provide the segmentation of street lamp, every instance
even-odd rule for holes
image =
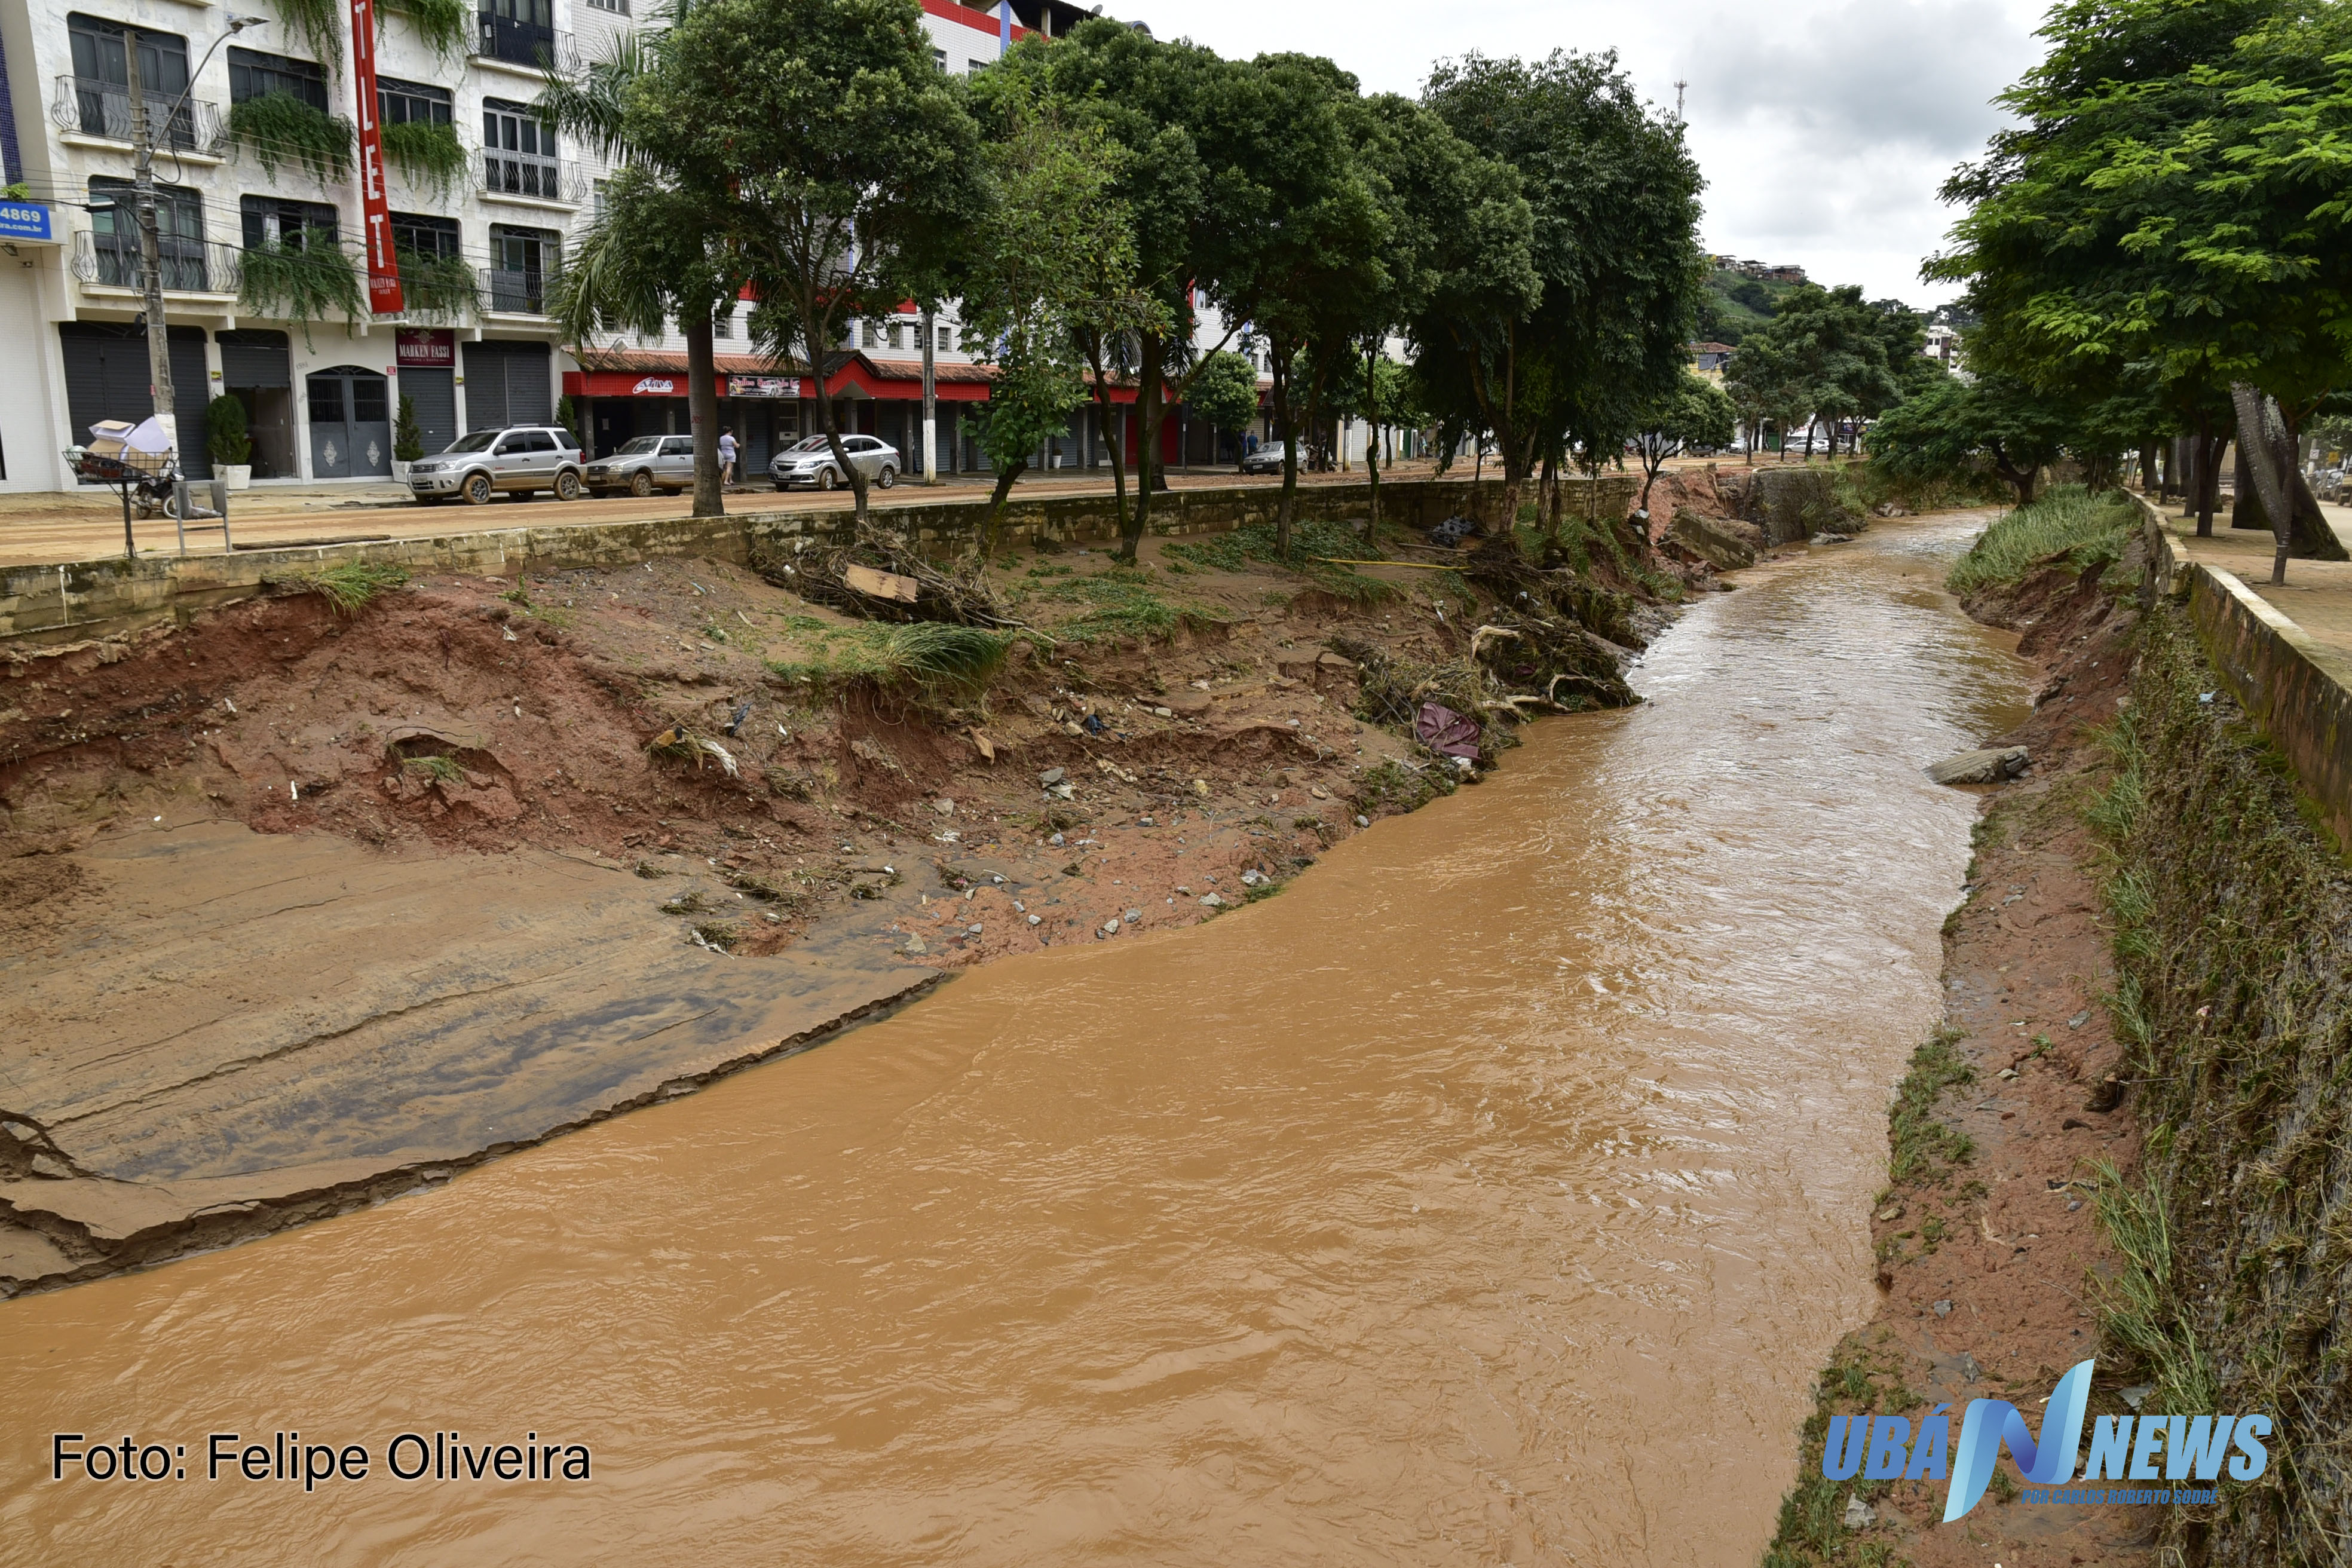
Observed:
[[[153,414],[176,458],[178,444],[161,273],[152,144],[142,87],[138,33],[126,29],[124,38],[127,88],[134,163],[132,187],[143,281],[143,302]],[[226,33],[215,38],[189,77],[189,82],[163,116],[167,129],[176,119],[203,69],[224,41],[249,27],[268,25],[265,18],[232,16]]]

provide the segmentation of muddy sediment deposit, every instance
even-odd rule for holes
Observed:
[[[1921,765],[2018,722],[2026,689],[2005,637],[1966,621],[1938,584],[1978,519],[1937,517],[1761,566],[1691,607],[1633,674],[1643,705],[1542,721],[1485,784],[1329,844],[1295,822],[1380,766],[1375,732],[1315,723],[1327,760],[1287,740],[1213,780],[1189,759],[1091,805],[1124,831],[1067,876],[986,818],[1043,810],[1037,774],[1092,757],[1049,711],[1024,736],[1018,791],[944,815],[920,774],[887,813],[927,855],[885,910],[848,898],[774,951],[786,959],[845,917],[897,965],[912,933],[953,946],[935,907],[1039,893],[1069,938],[986,965],[844,1038],[469,1171],[411,1197],[160,1268],[6,1302],[0,1368],[14,1394],[0,1495],[16,1538],[53,1557],[525,1562],[788,1555],[831,1563],[1308,1560],[1752,1563],[1765,1542],[1822,1355],[1874,1300],[1869,1200],[1885,1177],[1879,1117],[1906,1058],[1938,1015],[1939,923],[1957,895],[1977,802],[1926,780]],[[47,1479],[52,1429],[182,1443],[298,1425],[308,1440],[384,1446],[404,1430],[590,1446],[592,1482],[336,1482],[331,1496],[225,1480],[120,1487]],[[675,850],[715,896],[730,837],[664,808],[585,846],[657,895],[688,880],[635,873]],[[1183,931],[1166,900],[1278,857],[1318,861],[1281,893]],[[1247,714],[1314,690],[1311,661],[1295,687],[1208,692],[1222,731],[1255,746]],[[1093,939],[1139,882],[1144,932]],[[819,778],[877,724],[792,762]],[[657,775],[670,792],[730,787],[688,766]],[[856,863],[898,852],[857,818]]]

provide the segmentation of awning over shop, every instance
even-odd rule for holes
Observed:
[[[656,351],[593,351],[578,355],[583,369],[564,374],[564,392],[570,395],[597,397],[683,397],[689,394],[686,355]],[[876,360],[861,353],[846,353],[830,361],[827,390],[835,397],[917,402],[922,395],[919,361]],[[802,367],[781,367],[756,355],[718,355],[714,361],[721,380],[721,397],[808,398],[815,396],[814,380]],[[935,367],[936,395],[942,402],[984,402],[993,374],[985,366],[945,363]]]

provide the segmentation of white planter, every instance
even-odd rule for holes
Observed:
[[[393,480],[396,483],[406,484],[411,468],[410,462],[395,458],[391,461],[391,472]]]
[[[251,482],[251,464],[219,464],[215,467],[215,475],[225,481],[228,489],[235,491],[247,489]]]

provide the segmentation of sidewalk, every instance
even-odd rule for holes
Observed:
[[[2233,574],[2246,587],[2327,650],[2352,660],[2352,563],[2290,559],[2284,586],[2273,586],[2269,582],[2274,549],[2273,536],[2267,531],[2234,530],[2217,516],[2213,538],[2197,538],[2194,518],[2181,519],[2168,509],[2163,523],[2182,563],[2199,563]],[[2322,510],[2338,538],[2352,552],[2352,508],[2323,502]]]
[[[239,547],[296,547],[517,528],[679,519],[692,514],[690,496],[587,500],[565,503],[542,495],[523,502],[506,497],[483,507],[404,502],[404,491],[388,484],[365,481],[295,486],[262,485],[232,496],[230,510],[231,536]],[[0,496],[0,565],[65,563],[121,556],[124,552],[121,501],[114,491],[92,488],[89,490]],[[853,500],[848,491],[782,493],[764,484],[735,488],[724,499],[730,513],[849,510]],[[890,490],[872,490],[872,510],[985,500],[989,486],[979,480],[959,478],[936,488],[903,480]],[[1105,468],[1081,475],[1024,474],[1013,489],[1013,500],[1045,495],[1112,494],[1111,476]],[[1279,476],[1244,478],[1223,468],[1171,471],[1171,489],[1280,486]],[[142,555],[175,554],[178,532],[172,520],[160,516],[134,523],[133,535]],[[1362,483],[1360,468],[1343,472],[1299,475],[1299,485]],[[218,533],[191,534],[189,554],[222,554]],[[1401,479],[1428,477],[1429,464],[1416,463],[1382,473]]]

